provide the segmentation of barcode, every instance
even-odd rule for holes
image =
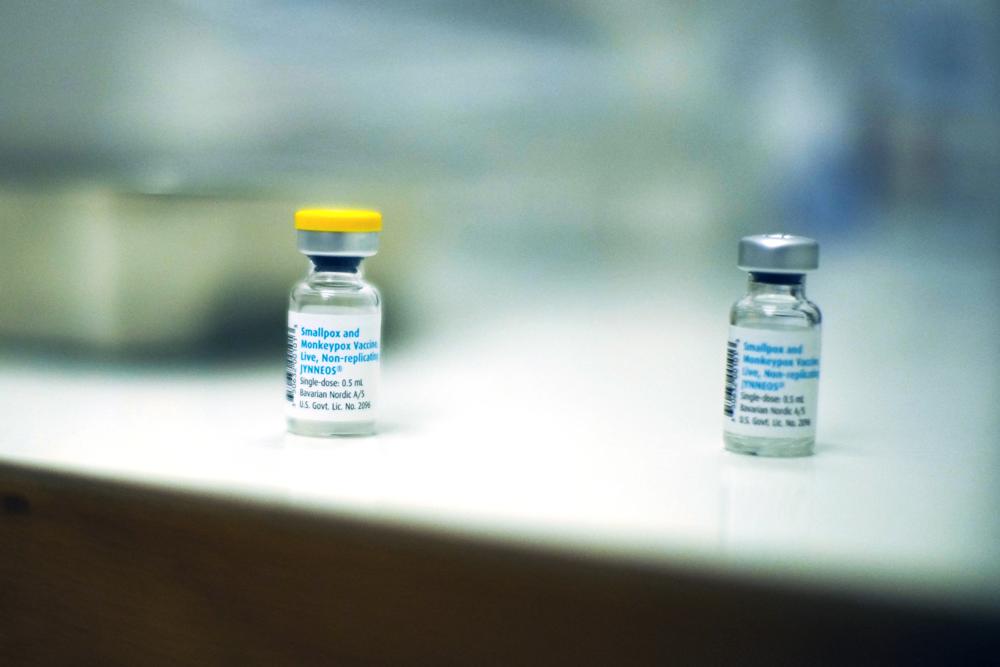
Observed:
[[[730,341],[727,343],[724,409],[724,416],[732,418],[734,414],[736,399],[737,369],[738,353],[737,354],[738,345],[736,341]]]
[[[288,327],[287,334],[286,382],[286,400],[291,403],[294,399],[296,380],[297,334],[296,327]]]

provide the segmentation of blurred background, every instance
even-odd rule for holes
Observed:
[[[0,16],[0,457],[246,493],[483,531],[656,555],[686,553],[753,560],[754,574],[850,570],[869,585],[907,591],[955,586],[962,594],[1000,600],[999,478],[1000,314],[1000,4],[991,0],[902,2],[746,2],[403,0],[109,0],[90,2],[4,0]],[[282,437],[286,294],[308,265],[296,251],[291,213],[303,206],[379,208],[385,213],[381,252],[365,268],[384,296],[385,381],[380,438],[345,443],[297,444]],[[806,234],[821,241],[820,270],[809,277],[808,292],[825,312],[818,456],[788,464],[723,457],[719,424],[728,308],[746,289],[734,255],[741,235],[769,232]]]
[[[367,273],[386,295],[387,342],[399,350],[438,330],[465,328],[499,313],[583,296],[599,284],[652,294],[673,288],[689,290],[693,301],[725,295],[721,315],[743,287],[734,267],[734,243],[743,234],[782,231],[819,237],[826,255],[908,257],[924,269],[968,272],[973,290],[986,290],[998,258],[1000,209],[1000,6],[993,2],[843,3],[572,2],[225,0],[59,2],[9,0],[0,9],[0,338],[18,349],[133,358],[188,357],[234,350],[279,362],[286,293],[306,264],[295,252],[290,212],[302,205],[375,207],[385,212],[384,248]]]

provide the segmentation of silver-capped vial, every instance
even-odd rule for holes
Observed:
[[[295,213],[298,249],[309,258],[312,265],[309,274],[292,288],[289,302],[286,377],[286,418],[289,431],[297,434],[315,436],[363,435],[374,432],[380,379],[381,349],[381,300],[378,291],[361,277],[361,262],[377,252],[382,219],[378,211],[335,209],[303,209]]]
[[[749,273],[748,293],[731,308],[727,349],[724,406],[724,440],[726,449],[739,453],[764,456],[808,456],[814,452],[820,367],[821,315],[819,308],[807,299],[805,293],[805,272],[818,268],[819,246],[814,239],[782,234],[746,236],[739,242],[738,267]]]

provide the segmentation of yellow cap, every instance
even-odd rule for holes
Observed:
[[[301,209],[295,212],[295,229],[305,231],[336,232],[380,232],[382,228],[382,217],[380,212],[372,210],[348,209]]]

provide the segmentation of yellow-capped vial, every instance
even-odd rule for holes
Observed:
[[[293,287],[290,297],[287,328],[286,409],[288,429],[294,433],[313,436],[365,435],[374,432],[378,406],[381,354],[381,300],[378,291],[361,277],[361,261],[377,252],[383,217],[378,211],[349,209],[301,209],[294,214],[298,249],[309,258],[311,265],[308,275]]]

